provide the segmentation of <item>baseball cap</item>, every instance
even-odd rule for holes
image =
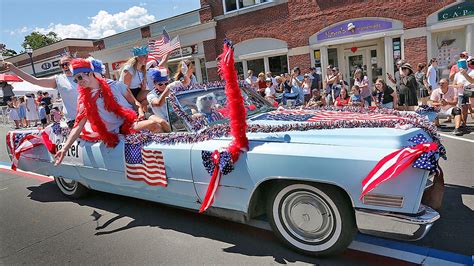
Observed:
[[[272,82],[272,79],[271,78],[267,78],[266,77],[265,82]]]

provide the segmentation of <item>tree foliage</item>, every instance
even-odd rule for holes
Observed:
[[[15,50],[9,49],[6,49],[2,50],[2,56],[13,56],[17,55],[17,52]]]
[[[26,49],[27,45],[30,45],[31,48],[35,50],[36,49],[52,44],[61,40],[61,38],[54,32],[50,32],[46,34],[43,34],[39,32],[35,31],[30,34],[26,36],[25,37],[23,44],[22,42],[22,47]]]

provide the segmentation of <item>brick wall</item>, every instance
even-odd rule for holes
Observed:
[[[426,26],[426,17],[456,0],[401,0],[397,1],[363,0],[290,0],[285,3],[246,13],[217,20],[216,33],[216,43],[205,42],[206,61],[213,61],[220,50],[220,45],[216,45],[227,36],[235,43],[258,37],[276,38],[287,42],[289,49],[308,45],[309,37],[318,32],[324,28],[342,21],[364,17],[373,17],[388,18],[402,21],[405,29],[420,27]],[[426,37],[405,40],[405,58],[414,64],[422,61],[426,63]],[[222,0],[201,0],[201,7],[210,9],[213,17],[223,15]],[[290,66],[299,65],[304,68],[310,65],[310,54],[289,57]],[[208,20],[209,13],[203,12],[201,20]],[[212,57],[206,54],[215,48],[218,52],[212,52]],[[206,43],[214,47],[206,47]]]
[[[304,55],[290,56],[289,59],[289,69],[291,72],[291,69],[295,67],[299,67],[301,71],[301,73],[305,73],[309,72],[309,68],[311,65],[310,54],[302,54]]]
[[[426,37],[416,37],[418,38],[405,39],[404,42],[404,49],[405,60],[412,65],[413,68],[416,68],[417,64],[420,63],[428,63],[427,60],[427,42]]]

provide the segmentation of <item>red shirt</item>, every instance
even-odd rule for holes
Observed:
[[[347,105],[348,105],[350,97],[346,97],[348,98],[342,100],[342,101],[341,103],[341,98],[340,96],[336,98],[336,106],[340,106],[341,107]]]

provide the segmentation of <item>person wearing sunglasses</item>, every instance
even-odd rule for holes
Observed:
[[[55,165],[59,165],[75,140],[80,137],[89,141],[102,141],[106,147],[111,148],[115,147],[119,142],[119,133],[127,135],[145,129],[155,133],[162,132],[161,127],[157,121],[151,117],[147,120],[137,121],[137,115],[134,110],[122,106],[116,99],[116,94],[122,90],[116,86],[125,86],[121,82],[109,81],[95,74],[90,61],[83,59],[73,59],[71,63],[73,78],[77,82],[79,95],[78,102],[78,110],[74,126],[70,133],[66,142],[62,148],[55,155]],[[130,100],[131,96],[130,94],[123,95]]]
[[[149,75],[153,81],[153,90],[150,91],[147,96],[147,100],[149,104],[150,109],[152,110],[153,114],[161,118],[160,124],[164,132],[170,132],[171,130],[170,126],[168,122],[169,121],[167,109],[166,104],[166,97],[170,94],[170,89],[168,86],[169,82],[167,70],[163,68],[158,69],[151,69]]]
[[[77,84],[73,80],[72,73],[69,67],[71,60],[75,57],[67,53],[62,55],[59,61],[59,66],[63,73],[55,75],[51,77],[41,78],[37,78],[21,70],[8,61],[4,63],[6,70],[10,70],[24,80],[38,86],[57,89],[61,96],[63,104],[63,111],[68,125],[71,129],[73,126],[77,111],[77,97],[78,99]]]

